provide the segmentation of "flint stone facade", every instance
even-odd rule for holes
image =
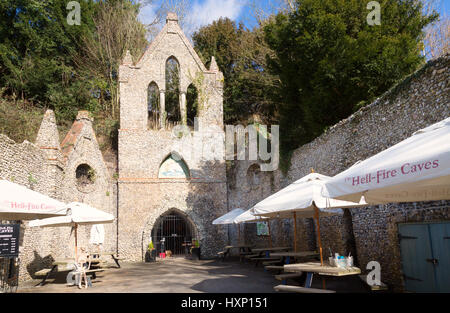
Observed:
[[[223,77],[213,57],[208,71],[179,27],[177,17],[172,13],[168,15],[166,25],[147,49],[137,64],[133,65],[128,53],[119,69],[120,86],[119,173],[119,202],[118,206],[119,222],[119,254],[129,261],[142,261],[158,217],[173,210],[183,216],[194,228],[199,241],[202,257],[213,257],[226,243],[226,234],[223,230],[211,224],[213,220],[227,212],[226,169],[224,159],[223,98]],[[151,83],[156,84],[160,92],[160,110],[164,113],[165,107],[166,62],[170,58],[175,58],[179,62],[180,78],[180,100],[181,124],[186,124],[186,96],[188,85],[195,84],[199,92],[197,118],[198,123],[194,130],[185,130],[184,135],[177,135],[176,128],[169,130],[164,125],[164,114],[161,112],[160,127],[148,129],[148,96],[147,91]],[[158,177],[162,162],[174,152],[182,159],[189,171],[189,177],[172,179]]]
[[[109,213],[115,215],[115,206],[111,176],[106,169],[92,126],[92,121],[87,112],[81,111],[63,142],[59,145],[59,136],[53,111],[49,110],[45,113],[35,144],[25,141],[21,144],[16,143],[4,135],[0,134],[0,178],[20,184],[64,202],[70,202],[74,201],[83,202]],[[21,227],[19,247],[20,254],[19,279],[23,281],[34,277],[34,273],[44,268],[48,268],[56,257],[63,258],[73,257],[74,251],[74,236],[69,227],[30,228],[27,221],[21,221]],[[82,164],[88,164],[95,173],[95,180],[89,189],[79,189],[75,172],[77,167]],[[114,224],[105,225],[106,238],[103,248],[107,250],[115,251],[117,245]],[[78,245],[89,249],[94,248],[89,245],[90,226],[79,226],[78,231]]]

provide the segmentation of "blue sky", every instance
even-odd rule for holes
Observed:
[[[207,25],[221,17],[227,17],[237,22],[241,22],[249,28],[251,28],[257,24],[253,13],[253,6],[255,2],[266,11],[273,11],[277,4],[281,0],[183,0],[188,2],[190,7],[188,19],[190,18],[189,25],[191,25],[191,29],[184,29],[188,34],[188,35],[202,26]],[[142,8],[140,15],[140,20],[144,23],[150,23],[154,18],[156,11],[164,0],[153,0],[153,5],[147,5]],[[450,0],[440,0],[440,4],[438,4],[438,10],[441,14],[445,12],[448,16],[450,9]],[[147,0],[139,0],[144,2]],[[175,0],[167,0],[174,2]]]
[[[252,15],[251,3],[255,0],[188,0],[190,5],[189,24],[193,26],[191,30],[184,30],[188,32],[197,30],[201,26],[207,25],[221,17],[227,17],[238,22],[243,22],[246,26],[251,27],[255,24],[255,20]],[[155,0],[152,5],[146,5],[142,7],[140,14],[140,20],[144,23],[149,23],[154,20],[156,10],[160,7],[162,0]],[[258,0],[261,5],[277,0]]]

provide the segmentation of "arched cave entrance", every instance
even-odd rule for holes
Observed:
[[[198,240],[196,229],[194,225],[185,214],[174,209],[172,209],[160,216],[155,223],[152,230],[152,240],[155,246],[157,254],[170,250],[173,256],[184,256],[189,248],[189,244],[194,240]],[[161,242],[163,238],[165,239],[164,244],[164,249],[163,251]]]

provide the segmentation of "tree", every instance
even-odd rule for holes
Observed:
[[[437,14],[424,15],[422,11],[422,2],[414,0],[381,0],[381,26],[371,26],[365,21],[369,12],[366,8],[367,3],[359,0],[297,0],[296,9],[288,14],[279,14],[264,27],[265,39],[271,49],[275,52],[275,56],[268,56],[268,67],[272,73],[280,77],[281,84],[276,97],[280,119],[280,149],[284,162],[290,151],[320,135],[326,127],[334,124],[383,93],[401,78],[417,69],[424,59],[421,55],[423,35],[423,29],[437,18]]]
[[[194,48],[200,56],[203,62],[208,65],[213,55],[220,69],[224,75],[224,117],[226,123],[239,122],[245,122],[255,114],[264,120],[273,120],[273,112],[274,104],[269,96],[277,78],[266,71],[266,54],[272,53],[263,40],[263,33],[261,27],[251,31],[227,18],[222,18],[209,25],[203,27],[193,34]]]
[[[34,101],[51,107],[61,114],[71,111],[73,107],[85,108],[89,106],[90,98],[87,83],[79,80],[71,56],[77,49],[83,35],[93,31],[92,16],[96,8],[96,3],[92,1],[84,1],[80,2],[82,13],[80,26],[71,26],[67,24],[67,1],[61,0],[49,0],[45,1],[33,0],[2,0],[0,4],[0,85],[7,89],[6,94]]]
[[[95,32],[85,33],[82,37],[82,41],[77,52],[72,55],[73,59],[77,66],[78,71],[84,75],[87,80],[91,81],[91,90],[95,93],[100,102],[100,106],[97,110],[102,110],[112,117],[117,118],[119,102],[118,95],[118,68],[127,50],[130,50],[136,62],[141,56],[148,43],[146,39],[146,31],[144,25],[138,21],[137,17],[139,12],[139,4],[135,4],[129,0],[110,0],[108,1],[99,1],[96,13],[93,17],[93,21],[95,26]]]

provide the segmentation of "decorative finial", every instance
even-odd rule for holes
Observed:
[[[122,62],[122,65],[132,65],[133,61],[132,62],[132,57],[129,50],[128,51],[127,49],[126,54]]]
[[[210,67],[209,71],[214,72],[219,72],[219,69],[214,56],[212,56],[211,59]]]
[[[169,12],[167,15],[166,19],[166,23],[170,22],[168,21],[173,21],[177,23],[178,23],[178,18],[177,14],[173,12]]]

